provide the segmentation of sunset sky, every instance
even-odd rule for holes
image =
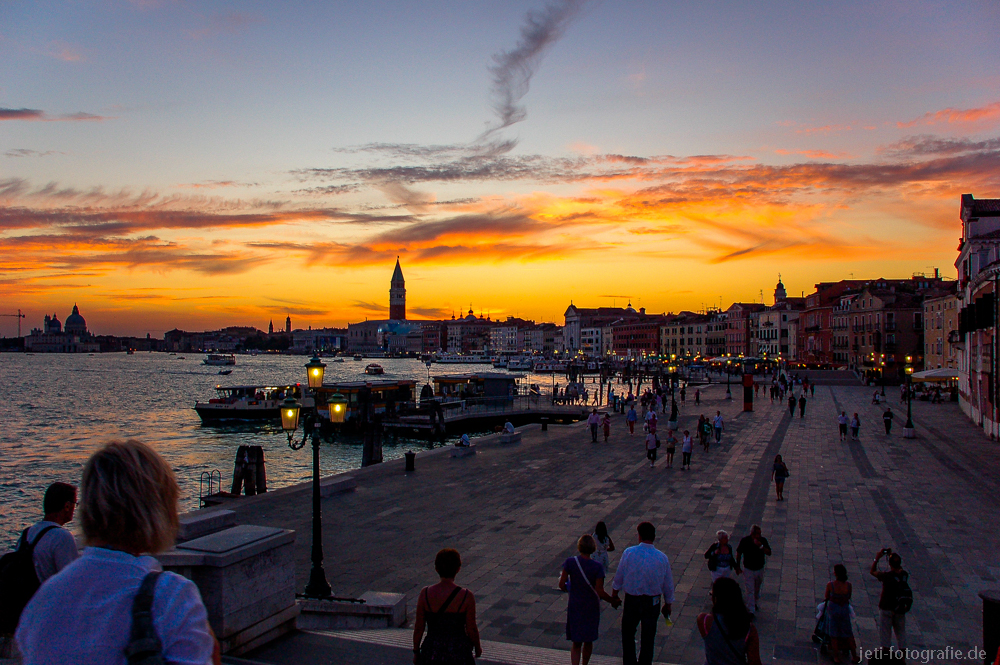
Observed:
[[[277,326],[290,314],[297,329],[387,316],[389,278],[398,255],[405,271],[410,318],[442,318],[462,310],[561,322],[565,307],[632,304],[660,313],[770,298],[779,271],[791,296],[810,291],[818,281],[954,271],[960,194],[1000,198],[1000,4],[993,0],[961,2],[585,2],[194,2],[163,0],[60,2],[7,0],[0,7],[0,313],[27,312],[26,329],[54,311],[62,320],[77,302],[93,333],[160,335],[174,326],[195,331],[229,325]],[[16,319],[0,317],[0,335],[16,335]]]

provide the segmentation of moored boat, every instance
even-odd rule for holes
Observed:
[[[204,423],[228,420],[241,420],[248,421],[280,419],[280,405],[286,397],[291,397],[312,405],[312,398],[302,398],[302,387],[297,385],[275,386],[241,385],[235,386],[215,386],[219,397],[203,402],[196,402],[194,408]]]
[[[365,366],[365,374],[370,375],[381,375],[385,373],[384,369],[381,365],[374,363]]]

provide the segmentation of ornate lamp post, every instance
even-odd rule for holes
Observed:
[[[320,599],[331,599],[331,587],[326,578],[323,562],[319,450],[321,424],[315,402],[317,391],[322,386],[326,366],[316,355],[306,365],[308,386],[313,395],[314,405],[306,411],[305,421],[303,425],[304,434],[300,443],[296,444],[293,439],[298,426],[302,408],[300,404],[290,397],[283,402],[281,409],[282,428],[287,434],[289,447],[297,451],[304,446],[311,433],[313,458],[312,531],[311,569],[309,579],[303,595],[307,598]],[[330,423],[339,424],[344,422],[346,411],[347,399],[338,392],[331,396],[327,401]]]
[[[906,362],[905,371],[907,382],[907,420],[904,426],[904,438],[915,438],[915,429],[912,420],[912,391],[911,391],[913,367],[912,366],[912,356],[906,356]]]

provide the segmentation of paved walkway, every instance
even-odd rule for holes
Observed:
[[[764,399],[753,413],[740,413],[739,388],[727,403],[724,384],[703,390],[703,406],[682,405],[681,429],[691,429],[699,414],[721,409],[728,425],[722,445],[704,453],[696,446],[691,472],[665,468],[662,459],[652,471],[645,462],[641,436],[629,437],[621,415],[615,418],[611,443],[592,444],[585,424],[527,429],[519,446],[484,445],[477,456],[456,460],[440,453],[417,457],[417,472],[406,475],[401,460],[358,472],[358,490],[323,500],[327,575],[337,595],[359,595],[369,590],[406,593],[411,607],[421,587],[436,581],[432,559],[440,547],[456,547],[465,563],[457,581],[476,592],[482,638],[490,642],[564,651],[566,663],[565,596],[554,589],[561,562],[574,553],[576,539],[604,519],[620,550],[612,555],[613,570],[621,549],[634,543],[635,524],[647,519],[657,526],[657,545],[671,557],[677,589],[672,628],[659,627],[655,660],[667,663],[703,663],[703,647],[693,622],[707,608],[710,579],[702,554],[721,527],[742,537],[752,523],[760,523],[773,548],[758,617],[763,659],[776,663],[817,662],[810,641],[815,611],[834,563],[844,562],[855,588],[856,630],[863,649],[877,646],[876,607],[880,585],[866,573],[875,552],[886,545],[903,554],[916,601],[907,619],[911,648],[981,647],[980,589],[1000,586],[1000,544],[992,521],[1000,506],[1000,449],[962,416],[956,405],[913,404],[918,439],[902,439],[903,411],[890,438],[882,434],[881,409],[870,404],[870,389],[845,386],[818,386],[803,418],[789,418],[786,406]],[[242,522],[287,527],[299,532],[297,574],[303,587],[309,571],[310,497],[305,493],[236,508]],[[309,633],[263,649],[248,657],[266,663],[303,662],[294,650],[322,639],[329,662],[354,662],[360,642]],[[605,606],[595,654],[620,657],[620,612]],[[839,409],[859,413],[863,423],[861,443],[840,443],[835,418]],[[783,502],[775,502],[769,471],[775,454],[782,453],[791,471]],[[410,662],[410,653],[385,645],[365,645],[374,662]],[[496,648],[483,654],[488,662],[519,662]]]

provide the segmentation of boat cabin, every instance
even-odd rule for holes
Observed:
[[[414,403],[416,380],[374,380],[364,381],[333,383],[324,384],[317,392],[318,409],[323,416],[328,417],[326,404],[329,397],[339,391],[347,400],[345,422],[356,420],[360,417],[362,400],[366,390],[370,391],[374,414],[393,412],[401,406]]]
[[[435,396],[445,402],[450,401],[477,398],[512,398],[518,394],[517,381],[524,376],[504,373],[484,373],[447,375],[433,377]]]

